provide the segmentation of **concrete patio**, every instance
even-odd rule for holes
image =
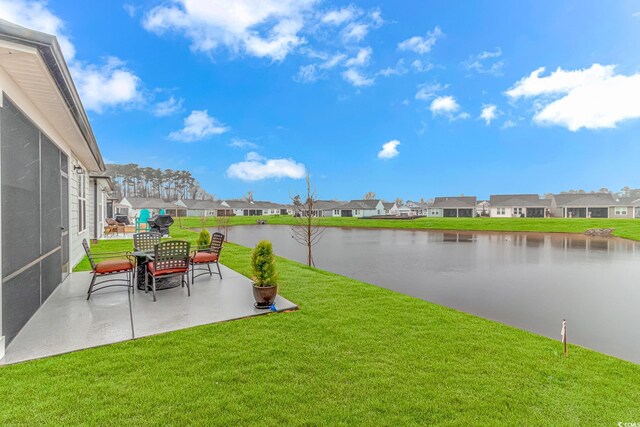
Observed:
[[[266,314],[271,310],[255,310],[250,280],[236,272],[221,265],[223,280],[216,275],[196,278],[188,298],[186,287],[158,291],[157,302],[153,302],[152,294],[136,289],[133,295],[124,288],[110,288],[93,294],[90,300],[86,300],[88,285],[91,277],[89,272],[73,273],[63,282],[35,314],[7,347],[5,356],[0,364],[10,364],[128,340],[201,325]],[[275,305],[278,311],[297,309],[296,305],[278,295]]]

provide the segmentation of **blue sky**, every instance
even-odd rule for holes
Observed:
[[[547,193],[575,188],[619,190],[624,185],[640,187],[638,164],[640,153],[640,1],[460,1],[360,1],[356,2],[268,0],[101,2],[0,0],[0,16],[18,23],[58,35],[106,161],[121,163],[136,162],[144,166],[191,170],[204,187],[218,198],[238,197],[252,189],[257,199],[287,200],[289,194],[302,189],[304,172],[309,171],[321,198],[352,199],[374,190],[379,197],[413,199],[462,194],[483,197],[498,193]]]

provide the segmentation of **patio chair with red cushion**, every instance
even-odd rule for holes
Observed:
[[[123,286],[129,288],[133,291],[135,264],[129,253],[118,252],[96,253],[91,252],[86,239],[83,239],[82,244],[91,265],[93,274],[88,291],[87,301],[89,300],[92,293],[107,288],[112,287]],[[117,274],[125,274],[125,278],[113,278],[95,282],[100,277],[116,275]],[[103,285],[106,283],[113,283],[114,281],[118,284]]]
[[[222,280],[222,276],[219,263],[220,254],[223,247],[224,238],[225,236],[221,233],[216,232],[212,234],[210,245],[204,248],[194,251],[190,260],[192,272],[192,283],[194,283],[195,278],[208,273],[211,277],[214,274],[211,269],[211,264],[215,264],[217,268],[218,274]],[[195,274],[196,271],[202,271],[198,275]]]
[[[167,278],[181,275],[182,287],[187,286],[188,294],[190,297],[189,267],[190,255],[190,243],[185,241],[174,240],[160,243],[154,246],[154,259],[148,262],[146,267],[147,277],[151,276],[153,297],[156,302],[156,280],[159,278]]]

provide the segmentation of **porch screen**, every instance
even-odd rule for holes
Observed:
[[[62,249],[61,227],[62,223],[61,152],[5,95],[0,113],[1,197],[2,219],[2,331],[9,343],[61,281]]]

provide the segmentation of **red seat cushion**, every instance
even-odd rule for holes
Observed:
[[[148,266],[148,270],[150,274],[157,276],[178,273],[184,273],[188,271],[188,267],[178,268],[172,268],[162,269],[158,271],[155,271],[155,268],[154,263],[149,262]]]
[[[191,258],[192,262],[195,263],[208,263],[215,262],[218,260],[218,256],[219,255],[208,252],[197,252],[194,257]]]
[[[131,270],[134,267],[132,262],[126,259],[119,259],[115,260],[107,260],[97,263],[95,269],[96,273],[103,274],[115,273],[115,272]]]

